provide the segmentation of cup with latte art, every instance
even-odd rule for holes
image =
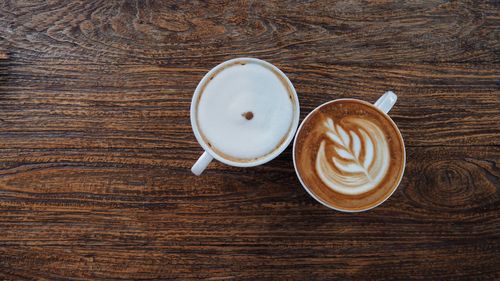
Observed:
[[[302,185],[310,195],[325,206],[341,211],[350,212],[366,211],[379,205],[389,198],[396,189],[400,182],[403,175],[405,164],[405,151],[404,142],[398,127],[387,114],[396,102],[397,96],[390,91],[385,94],[374,104],[354,99],[341,99],[328,102],[314,109],[304,120],[300,126],[294,142],[293,153],[295,170]]]

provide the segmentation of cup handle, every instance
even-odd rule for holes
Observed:
[[[387,114],[392,108],[396,102],[397,100],[397,96],[394,92],[390,91],[385,92],[378,100],[373,104],[382,111]]]
[[[191,170],[195,175],[200,176],[205,169],[206,169],[209,164],[213,159],[213,156],[209,153],[206,150],[199,158],[196,162],[192,167]]]

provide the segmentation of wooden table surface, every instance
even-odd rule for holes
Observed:
[[[500,277],[500,7],[498,1],[318,1],[41,1],[5,1],[0,1],[0,48],[4,53],[0,62],[0,279],[87,280],[198,278],[267,280],[318,279],[453,280],[464,279],[493,280]],[[302,118],[316,106],[332,99],[352,97],[372,102],[390,88],[400,97],[391,114],[401,130],[407,146],[407,164],[403,181],[393,196],[381,206],[365,213],[349,214],[329,210],[308,197],[295,175],[290,147],[273,162],[254,168],[236,168],[213,162],[201,177],[192,176],[190,168],[202,151],[191,130],[189,116],[190,100],[197,83],[210,68],[225,60],[245,56],[261,58],[275,64],[287,74],[296,87],[300,100]]]

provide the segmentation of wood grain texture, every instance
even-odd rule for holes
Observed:
[[[0,279],[15,280],[229,279],[246,280],[493,280],[500,279],[500,8],[496,1],[264,1],[4,1],[0,1],[0,49],[7,55],[0,62]],[[407,146],[407,165],[403,181],[394,195],[380,207],[361,214],[346,214],[327,210],[307,195],[295,176],[290,148],[270,163],[246,170],[213,162],[202,177],[194,177],[188,169],[202,152],[190,129],[189,108],[193,89],[206,72],[220,62],[239,56],[259,57],[275,64],[289,76],[299,93],[302,118],[319,104],[337,98],[354,97],[374,102],[383,91],[393,89],[400,97],[391,115],[401,130]]]

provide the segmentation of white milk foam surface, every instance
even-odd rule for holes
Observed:
[[[293,104],[286,87],[276,74],[269,69],[257,63],[248,62],[244,65],[238,64],[227,67],[216,75],[206,86],[198,105],[198,122],[201,133],[206,137],[213,147],[230,156],[241,159],[252,159],[261,157],[273,151],[281,142],[288,132],[293,119]],[[248,112],[253,112],[253,118],[249,120],[243,115]]]

